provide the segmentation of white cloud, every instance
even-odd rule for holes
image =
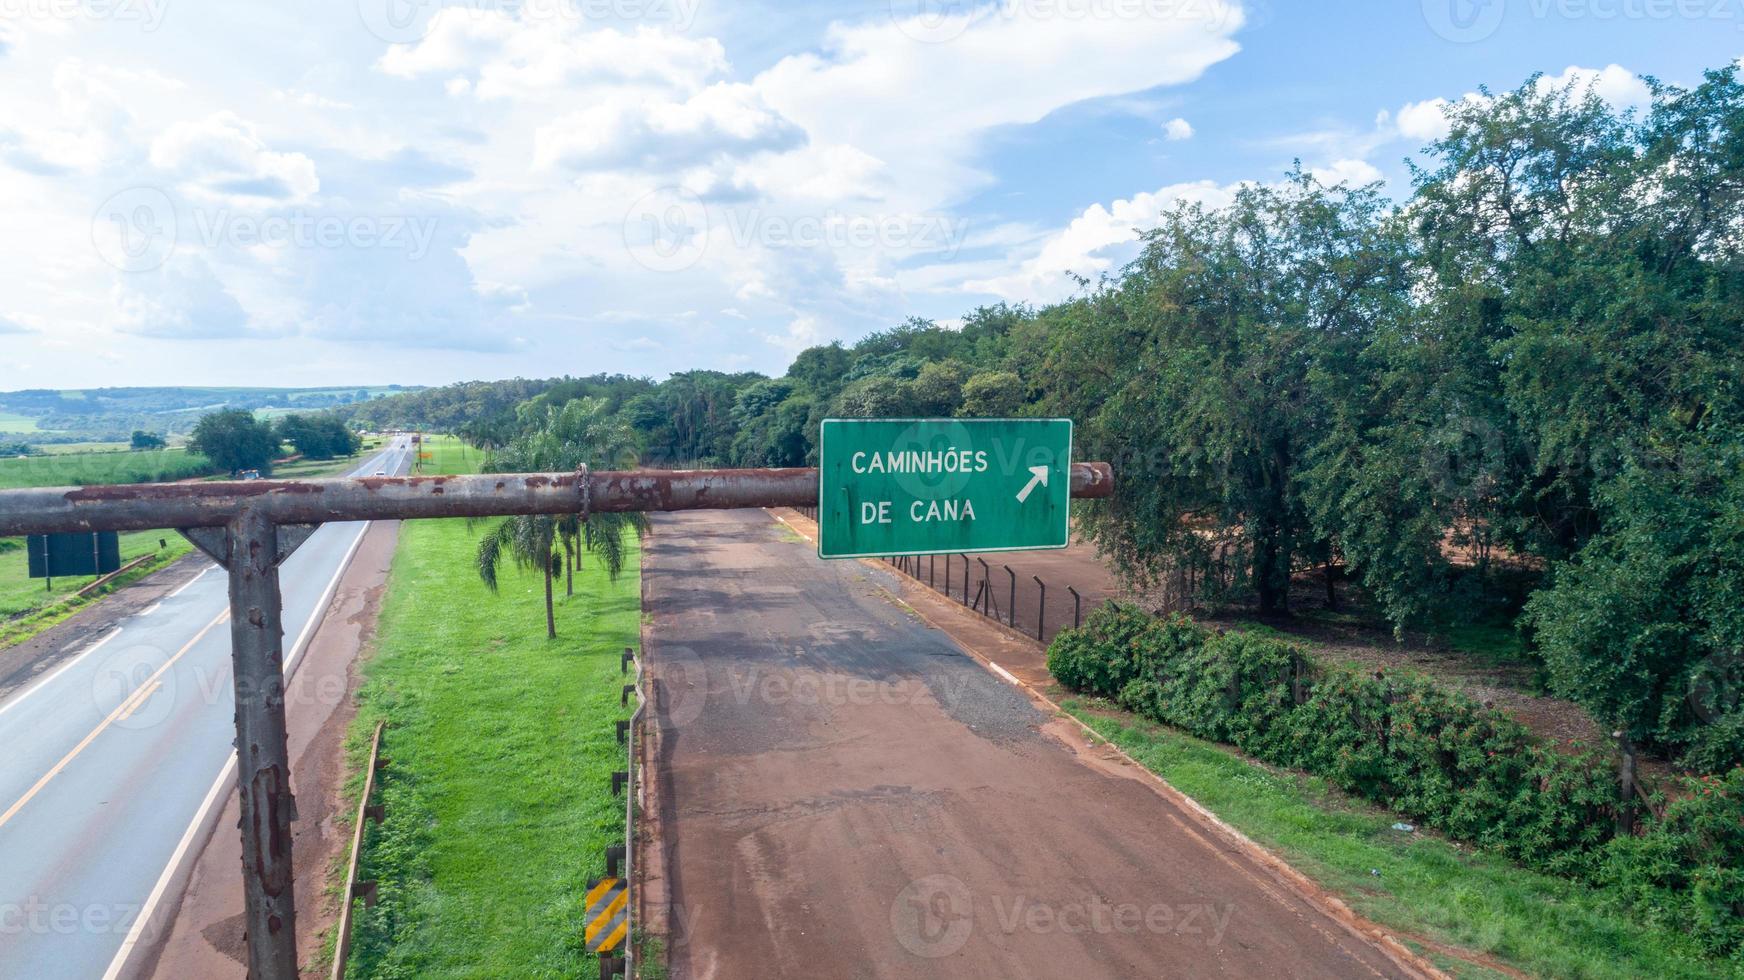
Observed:
[[[320,188],[314,162],[302,153],[273,151],[260,139],[249,125],[232,113],[222,112],[199,121],[174,124],[153,141],[150,152],[151,163],[189,188],[220,198],[295,201],[307,199]]]
[[[163,267],[149,274],[121,275],[114,292],[115,313],[114,326],[123,333],[167,339],[227,339],[246,334],[247,318],[236,298],[229,293],[204,259],[184,253],[171,257]]]
[[[1212,209],[1230,204],[1241,184],[1219,184],[1208,179],[1165,186],[1154,192],[1142,193],[1106,205],[1093,203],[1064,228],[1047,237],[1033,257],[1022,262],[1016,273],[964,283],[965,291],[991,293],[1007,300],[1040,303],[1061,299],[1075,290],[1074,276],[1094,279],[1133,258],[1140,232],[1155,227],[1165,211],[1179,203],[1200,203]]]
[[[1177,141],[1190,139],[1194,134],[1193,128],[1184,118],[1176,117],[1165,123],[1163,127],[1166,139],[1173,141]]]
[[[574,170],[640,167],[664,170],[708,161],[717,156],[787,148],[804,141],[801,131],[769,109],[750,87],[740,84],[716,83],[682,101],[624,95],[580,110],[539,129],[534,136],[534,165],[540,167],[559,166]]]
[[[627,33],[610,29],[586,30],[574,20],[545,21],[517,17],[506,11],[447,7],[434,14],[429,33],[417,44],[392,46],[381,58],[377,68],[389,75],[410,79],[432,74],[450,75],[470,80],[469,91],[481,100],[534,98],[586,86],[605,84],[640,84],[692,90],[729,70],[724,47],[714,38],[695,40],[679,34],[646,27]]]
[[[1446,136],[1451,126],[1445,113],[1453,104],[1442,98],[1437,97],[1421,102],[1405,103],[1393,117],[1397,130],[1401,136],[1422,143],[1428,143]]]
[[[1536,89],[1541,92],[1568,90],[1578,97],[1590,91],[1619,111],[1643,107],[1651,103],[1651,91],[1645,81],[1633,72],[1613,63],[1602,68],[1569,66],[1559,73],[1539,76]],[[1477,92],[1467,92],[1456,102],[1440,97],[1406,103],[1390,116],[1383,112],[1377,122],[1386,127],[1390,118],[1392,128],[1399,136],[1422,144],[1441,139],[1452,129],[1446,113],[1460,104],[1482,102],[1486,97]]]

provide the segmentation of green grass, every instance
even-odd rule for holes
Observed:
[[[1455,844],[1432,834],[1393,831],[1397,816],[1354,801],[1312,776],[1275,770],[1246,759],[1237,752],[1116,711],[1101,701],[1072,697],[1062,701],[1067,710],[1164,779],[1340,897],[1366,917],[1402,934],[1399,938],[1460,976],[1489,976],[1489,970],[1442,955],[1412,937],[1483,954],[1537,976],[1581,978],[1642,977],[1710,977],[1727,975],[1728,964],[1701,958],[1685,935],[1638,923],[1598,891],[1565,879],[1524,870],[1503,858]]]
[[[53,579],[53,590],[44,589],[44,580],[28,578],[27,554],[22,547],[0,552],[0,648],[24,641],[63,621],[81,609],[117,588],[130,584],[191,551],[191,545],[177,533],[168,530],[122,533],[119,539],[122,564],[149,553],[157,553],[157,558],[119,577],[102,592],[84,599],[69,598],[74,593],[96,580],[94,576]],[[10,542],[22,543],[22,539],[5,539]]]
[[[500,594],[491,595],[480,582],[471,562],[482,529],[462,521],[421,521],[403,525],[372,657],[364,664],[359,714],[350,736],[354,769],[360,768],[376,719],[387,719],[382,797],[387,819],[368,833],[363,874],[380,882],[380,903],[359,916],[350,973],[356,977],[577,977],[598,970],[582,945],[582,906],[588,879],[604,873],[604,848],[623,838],[623,800],[610,794],[610,773],[625,763],[613,726],[628,710],[619,706],[619,651],[638,644],[639,570],[635,551],[624,575],[613,584],[591,557],[576,578],[576,596],[558,604],[558,641],[545,639],[541,578],[531,571],[505,567]],[[428,472],[464,471],[477,454],[446,439],[429,444]]]
[[[40,431],[35,417],[10,412],[0,411],[0,434],[17,434],[32,433]]]
[[[30,487],[158,482],[203,476],[211,472],[213,466],[203,457],[180,448],[136,452],[107,452],[64,454],[0,459],[0,489]]]

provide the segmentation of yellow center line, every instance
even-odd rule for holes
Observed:
[[[151,696],[163,686],[161,681],[153,680],[143,687],[137,695],[131,699],[132,703],[122,715],[116,720],[126,721],[141,707],[149,700]]]
[[[212,629],[230,617],[227,609],[204,627],[135,691],[118,705],[109,715],[63,758],[37,781],[20,799],[0,815],[0,828],[2,828],[104,731],[115,722],[132,714],[161,684],[161,677]]]

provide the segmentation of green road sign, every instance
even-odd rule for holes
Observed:
[[[827,419],[822,422],[820,440],[819,556],[838,558],[1061,548],[1066,545],[1069,508],[1072,423],[1066,419],[1025,420],[1012,419]]]

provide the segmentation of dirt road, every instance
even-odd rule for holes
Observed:
[[[1111,771],[1058,735],[1065,728],[899,603],[895,575],[857,562],[821,562],[809,544],[759,511],[660,517],[644,561],[648,659],[658,723],[656,809],[672,971],[677,978],[1076,977],[1232,976],[1351,977],[1412,975],[1382,949],[1279,883],[1271,873],[1141,781]]]

